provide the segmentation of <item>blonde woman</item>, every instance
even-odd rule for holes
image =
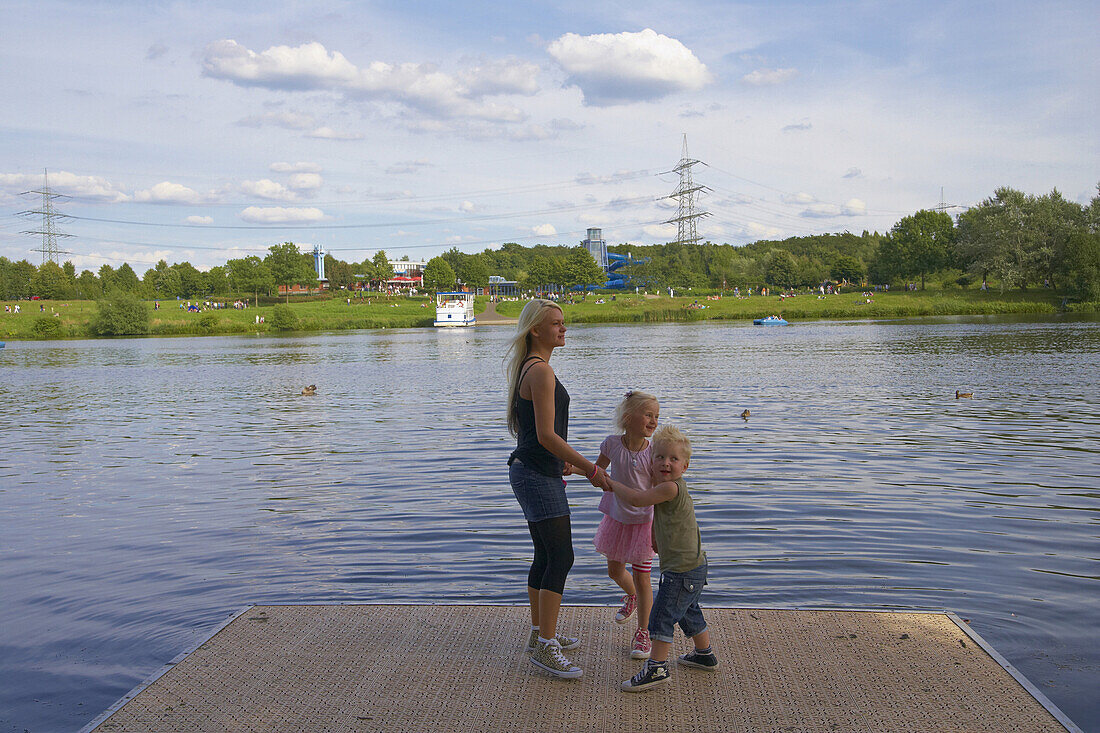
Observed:
[[[520,314],[515,335],[506,354],[509,391],[507,412],[509,429],[517,438],[517,447],[509,459],[509,476],[512,489],[523,511],[533,541],[534,557],[529,573],[527,586],[532,625],[527,647],[532,664],[559,678],[579,678],[584,672],[561,653],[580,645],[579,639],[558,635],[556,628],[565,581],[574,560],[569,512],[563,477],[566,463],[583,473],[594,486],[607,486],[607,474],[580,454],[567,443],[569,395],[548,363],[554,349],[564,345],[566,328],[561,307],[549,300],[535,299],[528,302]]]

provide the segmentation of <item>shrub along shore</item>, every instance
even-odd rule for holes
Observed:
[[[92,301],[18,301],[21,313],[0,312],[0,339],[27,340],[125,335],[157,336],[250,334],[431,327],[435,316],[432,297],[372,296],[361,298],[330,298],[293,301],[288,305],[271,301],[243,309],[213,308],[201,304],[198,312],[189,311],[173,301],[162,301],[158,310],[151,301],[136,301],[131,318],[139,323],[127,329],[124,315],[112,314],[114,320],[105,324],[103,304]],[[674,297],[627,293],[575,293],[560,300],[569,323],[616,323],[721,320],[747,320],[777,314],[791,321],[833,319],[876,319],[950,315],[1051,314],[1063,311],[1100,312],[1100,302],[1070,302],[1060,293],[1046,289],[1019,291],[932,290],[904,292],[876,292],[855,290],[822,296],[804,291],[790,297],[769,296],[736,297],[727,292],[723,297],[703,291]],[[498,302],[495,309],[500,316],[516,318],[525,300]],[[486,297],[478,296],[476,313],[486,309]],[[12,311],[16,302],[6,302]],[[142,325],[142,310],[147,317]]]

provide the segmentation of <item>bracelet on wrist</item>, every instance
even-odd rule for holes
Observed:
[[[590,481],[595,478],[598,471],[598,465],[593,463],[593,468],[591,472],[586,478]]]

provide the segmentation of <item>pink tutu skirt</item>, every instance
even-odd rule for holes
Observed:
[[[595,548],[609,560],[627,563],[644,563],[652,560],[655,554],[652,549],[651,529],[652,521],[639,524],[624,524],[608,516],[604,515],[596,531],[593,541]]]

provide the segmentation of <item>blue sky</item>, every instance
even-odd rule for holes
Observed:
[[[973,206],[1003,184],[1038,194],[1056,187],[1070,199],[1087,202],[1100,180],[1100,55],[1094,51],[1100,20],[1095,3],[695,2],[522,3],[456,2],[45,2],[1,2],[0,80],[7,103],[0,121],[0,255],[39,262],[38,241],[20,232],[40,225],[16,215],[40,203],[19,193],[40,187],[47,168],[52,189],[72,197],[58,201],[69,258],[81,269],[129,261],[139,273],[162,258],[207,267],[290,240],[307,249],[318,243],[340,259],[359,262],[381,248],[394,257],[428,258],[452,247],[473,253],[505,242],[574,244],[589,226],[602,227],[609,243],[655,244],[674,238],[671,170],[686,133],[697,182],[708,186],[700,235],[732,244],[820,232],[887,230],[902,216],[940,202]]]

